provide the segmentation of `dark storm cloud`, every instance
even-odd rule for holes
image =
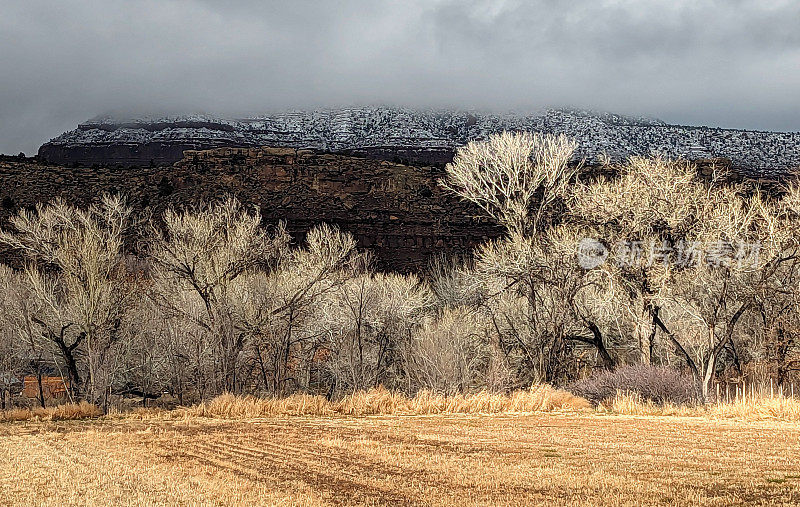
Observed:
[[[445,1],[298,1],[286,2],[226,1],[147,1],[113,0],[55,2],[0,0],[0,152],[34,151],[40,143],[90,117],[109,112],[140,114],[195,112],[242,115],[281,109],[366,104],[385,104],[427,107],[462,107],[499,110],[567,105],[655,116],[671,122],[782,130],[800,130],[800,3],[792,1],[702,0]]]

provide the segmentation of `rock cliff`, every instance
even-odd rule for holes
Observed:
[[[434,253],[465,253],[478,243],[500,234],[500,227],[481,217],[480,211],[442,190],[436,183],[444,171],[434,167],[412,167],[390,162],[286,148],[220,148],[207,151],[187,151],[183,159],[173,165],[122,169],[104,166],[78,167],[44,164],[31,159],[3,158],[0,163],[0,226],[5,227],[9,217],[19,209],[58,197],[79,205],[86,205],[105,191],[122,192],[137,211],[151,209],[157,214],[170,205],[190,205],[232,194],[247,204],[259,206],[266,222],[286,221],[289,230],[298,241],[314,225],[324,222],[336,224],[355,235],[359,246],[374,253],[379,267],[404,271],[422,269]]]

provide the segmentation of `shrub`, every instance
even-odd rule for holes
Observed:
[[[662,366],[642,365],[623,366],[613,371],[606,371],[571,384],[568,389],[573,393],[590,401],[595,404],[607,403],[615,399],[618,393],[625,393],[634,394],[641,399],[659,405],[669,404],[680,405],[689,405],[698,403],[701,399],[699,387],[693,378],[673,368]]]

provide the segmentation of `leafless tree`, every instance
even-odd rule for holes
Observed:
[[[326,347],[329,352],[328,368],[339,390],[352,391],[381,385],[396,385],[404,373],[403,358],[413,331],[431,303],[432,298],[429,288],[414,276],[366,272],[348,280],[320,306],[319,320],[329,341]]]
[[[569,192],[569,186],[579,167],[571,163],[576,146],[575,142],[562,135],[557,136],[523,132],[519,133],[504,132],[489,137],[487,141],[471,142],[457,150],[453,162],[446,166],[446,177],[440,182],[443,186],[465,199],[474,203],[507,228],[510,233],[525,235],[535,234],[558,208],[559,201],[565,199]]]
[[[199,209],[178,211],[169,208],[163,215],[163,228],[154,226],[151,231],[150,259],[155,282],[151,296],[167,315],[180,319],[188,326],[198,327],[205,340],[194,347],[199,363],[208,354],[213,362],[215,392],[234,391],[237,383],[237,363],[245,345],[247,330],[242,327],[242,304],[246,298],[247,276],[278,262],[288,245],[288,236],[281,224],[272,230],[262,227],[262,218],[257,209],[248,210],[235,199],[228,199]]]
[[[123,251],[123,239],[129,223],[130,210],[119,197],[103,196],[101,203],[84,209],[75,208],[60,201],[47,205],[40,205],[33,211],[24,210],[11,219],[12,229],[0,232],[0,242],[15,249],[27,258],[28,264],[23,276],[26,289],[35,301],[36,312],[28,317],[52,343],[57,344],[73,387],[85,386],[85,395],[94,402],[105,395],[109,380],[109,352],[122,337],[121,330],[136,284],[132,274],[127,271]],[[84,383],[79,372],[79,353],[86,372]]]
[[[253,338],[254,370],[260,373],[264,388],[273,393],[282,394],[309,387],[313,370],[319,357],[324,354],[325,331],[317,320],[317,311],[346,281],[364,266],[364,258],[355,253],[355,241],[352,236],[328,225],[320,225],[309,231],[304,247],[295,249],[281,261],[275,270],[250,279],[253,295],[246,321]]]

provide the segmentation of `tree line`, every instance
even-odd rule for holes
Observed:
[[[506,228],[506,235],[477,247],[467,259],[436,259],[425,273],[408,275],[376,271],[367,252],[358,251],[353,236],[330,225],[315,226],[300,245],[293,245],[283,226],[265,226],[258,211],[231,198],[201,206],[167,210],[157,221],[136,218],[122,197],[109,195],[85,209],[58,200],[19,212],[0,234],[0,242],[25,260],[15,268],[0,265],[0,389],[10,389],[12,381],[26,375],[64,377],[70,398],[103,403],[110,394],[155,397],[168,392],[185,404],[227,392],[274,396],[310,391],[332,397],[380,385],[412,393],[424,388],[446,393],[523,388],[536,381],[563,385],[587,375],[626,364],[667,365],[690,374],[708,397],[715,381],[722,378],[774,379],[780,385],[799,371],[798,334],[800,186],[790,182],[779,192],[766,193],[755,183],[731,182],[720,173],[702,179],[691,162],[636,157],[600,172],[585,170],[574,161],[575,143],[564,136],[504,132],[459,148],[440,185],[471,202]]]

